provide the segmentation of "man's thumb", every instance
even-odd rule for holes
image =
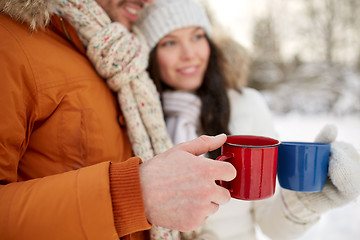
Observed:
[[[228,137],[224,134],[220,134],[216,136],[211,136],[203,135],[191,141],[186,142],[178,145],[179,148],[185,151],[195,155],[198,156],[208,152],[208,151],[212,151],[217,149],[222,146],[225,142],[227,138]]]

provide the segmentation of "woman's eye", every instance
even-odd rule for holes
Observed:
[[[205,34],[197,34],[194,36],[194,40],[199,40],[204,38],[205,36]]]
[[[160,45],[163,47],[169,47],[175,45],[175,41],[167,41],[165,42],[164,42]]]

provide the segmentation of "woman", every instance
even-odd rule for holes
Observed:
[[[150,58],[148,70],[158,89],[161,94],[169,132],[175,144],[194,138],[198,135],[204,133],[211,135],[215,135],[219,133],[230,133],[257,134],[275,136],[275,132],[271,122],[270,112],[260,94],[254,90],[246,88],[240,89],[227,89],[228,79],[218,63],[226,60],[220,51],[209,37],[211,33],[211,26],[202,8],[191,1],[184,3],[176,1],[165,6],[162,1],[158,1],[153,8],[147,8],[144,14],[140,15],[139,25],[152,50],[150,54]],[[178,10],[171,18],[175,25],[171,33],[166,29],[170,27],[168,21],[164,21],[168,16],[163,17],[157,12],[150,12],[155,8],[162,7],[165,14],[166,7],[173,4]],[[178,29],[176,21],[183,22],[182,18],[190,22],[196,22],[197,25]],[[152,19],[159,17],[154,23],[140,19],[150,13]],[[230,119],[244,118],[241,124],[234,124]],[[219,155],[219,151],[209,154],[214,158]],[[251,110],[255,106],[259,107],[257,112]],[[188,14],[178,14],[187,12]],[[181,106],[177,105],[181,101]],[[196,118],[200,116],[200,121]],[[238,106],[239,102],[242,106]]]
[[[175,144],[192,139],[202,134],[214,135],[219,133],[234,134],[248,134],[275,137],[276,133],[272,124],[270,112],[260,94],[256,90],[244,87],[232,89],[228,72],[229,66],[238,64],[233,62],[226,64],[226,57],[221,49],[217,47],[211,37],[211,26],[204,10],[195,0],[156,0],[154,4],[145,8],[139,17],[137,26],[144,36],[151,50],[150,54],[148,71],[150,76],[154,81],[161,96],[168,131]],[[346,184],[344,180],[340,180],[343,184],[334,185],[330,180],[327,184],[330,188],[339,190],[338,195],[328,198],[330,190],[325,190],[314,195],[300,194],[284,190],[267,200],[251,202],[233,200],[208,219],[206,229],[211,229],[218,235],[219,239],[256,239],[255,227],[259,226],[264,233],[272,238],[282,238],[287,239],[294,238],[300,235],[317,222],[322,212],[334,207],[340,206],[354,199],[359,193],[359,189],[355,187],[349,191],[341,191]],[[324,129],[319,137],[331,143],[335,139],[334,128],[329,127]],[[358,170],[360,163],[359,156],[353,148],[343,155],[344,159],[353,159]],[[351,170],[353,165],[342,166],[351,176],[350,182],[360,184],[360,180]],[[219,149],[209,153],[210,157],[215,158],[219,155]],[[211,239],[200,232],[196,239]],[[332,151],[345,148],[332,143]],[[340,170],[334,169],[334,178]]]

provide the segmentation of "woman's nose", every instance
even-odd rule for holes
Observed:
[[[182,57],[185,59],[190,59],[194,57],[195,55],[195,51],[194,47],[190,44],[186,44],[182,46]]]

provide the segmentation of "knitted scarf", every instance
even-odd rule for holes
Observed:
[[[159,95],[153,82],[149,77],[146,71],[148,60],[148,50],[145,43],[142,43],[139,38],[130,32],[120,23],[112,22],[104,10],[97,4],[95,0],[55,0],[55,8],[61,16],[69,20],[78,32],[80,38],[87,50],[87,55],[100,76],[105,79],[109,87],[114,91],[118,93],[118,99],[121,110],[124,116],[133,152],[137,156],[141,157],[144,162],[155,155],[165,151],[173,145],[167,133],[160,102]],[[180,232],[153,226],[151,230],[151,240],[160,239],[173,240],[180,239]]]
[[[146,69],[148,62],[148,50],[145,43],[144,45],[137,36],[131,33],[120,23],[112,22],[103,9],[97,4],[95,0],[56,0],[56,10],[64,17],[69,20],[78,32],[82,42],[87,49],[87,55],[100,76],[106,79],[108,86],[114,91],[118,93],[118,98],[123,115],[125,119],[129,136],[134,154],[140,157],[145,161],[151,158],[155,155],[165,151],[170,148],[172,144],[167,134],[162,112],[159,95],[153,82],[148,76]]]

